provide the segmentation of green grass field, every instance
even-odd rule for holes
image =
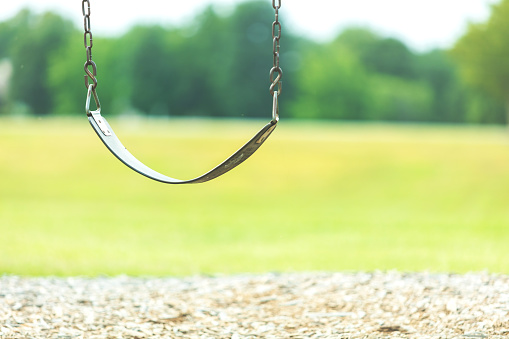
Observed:
[[[115,275],[120,274],[157,276],[276,271],[355,271],[362,270],[443,271],[460,272],[486,270],[509,274],[509,133],[505,128],[401,125],[282,122],[269,141],[249,160],[235,170],[213,182],[195,185],[166,185],[151,181],[127,169],[106,150],[90,127],[86,117],[72,119],[0,119],[0,273],[27,275]],[[161,172],[182,179],[194,177],[211,168],[235,151],[265,123],[259,121],[159,120],[109,120],[128,149],[140,159]]]

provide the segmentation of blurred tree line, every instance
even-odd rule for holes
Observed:
[[[271,29],[274,13],[268,1],[253,1],[239,4],[231,14],[217,13],[212,5],[196,17],[190,25],[184,27],[136,26],[120,37],[94,37],[93,58],[98,68],[98,92],[104,112],[108,114],[134,113],[167,116],[228,116],[269,117],[272,102],[268,93],[269,71],[272,66],[272,44]],[[355,27],[342,31],[333,42],[318,43],[295,36],[283,25],[281,64],[284,72],[281,102],[284,116],[298,118],[439,122],[502,123],[507,121],[504,108],[506,96],[496,95],[474,81],[463,81],[458,68],[464,54],[461,40],[453,51],[435,50],[417,54],[399,40],[381,36],[368,29]],[[25,9],[14,17],[0,24],[0,114],[28,113],[40,115],[51,114],[83,114],[86,93],[83,66],[86,58],[82,31],[64,18],[52,13],[36,15]]]

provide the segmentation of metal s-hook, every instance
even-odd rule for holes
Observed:
[[[280,93],[281,95],[282,89],[282,82],[281,80],[283,75],[283,71],[281,67],[277,66],[274,66],[270,71],[270,80],[271,84],[269,90],[271,95],[277,92],[279,97]],[[276,78],[275,76],[276,72],[277,74]]]
[[[93,84],[94,91],[97,86],[98,82],[96,77],[97,73],[97,67],[94,61],[90,60],[87,60],[84,66],[84,68],[86,75],[84,75],[85,81],[85,85],[88,90],[89,86],[89,77],[93,82],[92,86]],[[88,67],[92,65],[92,72],[91,72]]]

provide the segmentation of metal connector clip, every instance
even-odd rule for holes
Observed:
[[[96,91],[93,84],[88,85],[88,90],[86,102],[86,108],[85,106],[87,116],[92,117],[99,127],[105,136],[111,136],[112,134],[108,126],[105,122],[105,119],[101,115],[101,108],[99,99]],[[90,102],[93,93],[94,100],[97,108],[94,112],[90,110]]]

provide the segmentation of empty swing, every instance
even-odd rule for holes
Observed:
[[[84,38],[87,60],[84,66],[85,74],[85,84],[88,91],[85,108],[90,124],[104,144],[120,161],[133,170],[149,178],[163,183],[176,184],[203,183],[216,178],[228,172],[246,160],[257,151],[275,129],[279,120],[279,111],[278,98],[281,93],[282,85],[281,80],[283,72],[279,65],[279,57],[281,30],[281,25],[279,21],[279,10],[281,6],[281,0],[272,0],[272,5],[275,10],[275,20],[272,25],[273,49],[273,66],[270,71],[270,92],[273,101],[272,120],[266,125],[250,140],[232,155],[223,162],[208,172],[196,178],[187,180],[181,180],[166,176],[148,167],[133,156],[122,144],[107,121],[101,114],[101,107],[96,88],[98,84],[97,77],[97,67],[92,58],[93,39],[90,22],[90,0],[82,0],[82,10],[84,18]],[[92,111],[90,105],[92,97],[96,105],[96,110]]]

